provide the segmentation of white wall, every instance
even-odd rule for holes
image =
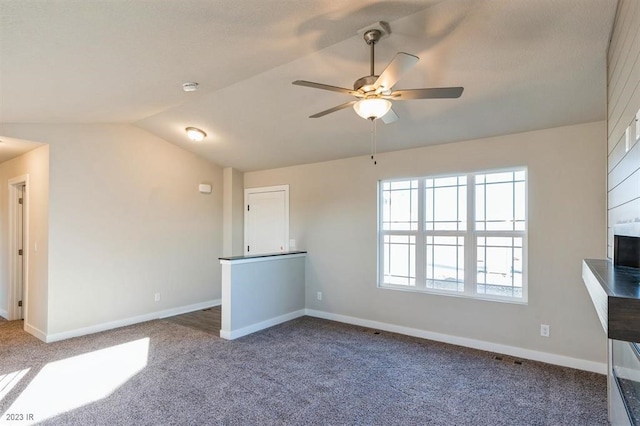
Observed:
[[[581,259],[586,258],[604,258],[606,243],[605,220],[606,204],[606,122],[598,122],[579,125],[381,154],[375,167],[368,156],[286,168],[246,173],[244,181],[246,188],[290,184],[290,238],[296,239],[299,248],[308,250],[306,278],[306,308],[458,337],[488,342],[600,363],[606,362],[606,339],[581,278]],[[382,289],[376,287],[377,180],[433,174],[486,170],[515,166],[528,166],[529,236],[529,305],[521,305]],[[539,332],[541,322],[551,326],[551,338],[541,338]],[[323,301],[316,301],[316,291],[323,291]]]
[[[119,325],[214,302],[221,297],[219,257],[222,253],[222,169],[144,131],[129,125],[26,125],[2,125],[0,134],[48,143],[50,147],[49,259],[48,319],[47,338],[56,339]],[[199,194],[199,183],[213,184],[213,194]],[[161,292],[161,302],[154,302],[155,292]]]
[[[640,145],[635,138],[636,114],[640,109],[640,2],[636,0],[620,0],[608,55],[608,83],[607,87],[608,103],[608,208],[608,256],[612,258],[614,238],[613,226],[628,223],[640,223]],[[627,148],[625,137],[625,130],[630,127],[630,140]]]
[[[28,315],[26,322],[27,326],[39,330],[46,330],[47,324],[47,298],[48,284],[47,280],[48,264],[48,236],[49,162],[49,146],[43,146],[18,157],[0,164],[0,311],[9,312],[8,302],[10,281],[9,248],[9,192],[8,181],[13,178],[27,174],[29,178],[28,201],[29,205],[29,239],[25,244],[24,250],[28,258],[28,297],[27,301]],[[38,245],[38,250],[34,251],[36,241]]]

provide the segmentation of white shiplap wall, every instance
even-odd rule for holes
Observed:
[[[640,0],[619,0],[617,14],[608,55],[608,183],[608,257],[612,258],[613,244],[613,226],[620,223],[640,222],[640,144],[636,139],[636,115],[640,107]],[[624,133],[629,126],[630,135],[628,144]]]

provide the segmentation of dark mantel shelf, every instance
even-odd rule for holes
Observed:
[[[245,255],[225,257],[220,257],[219,260],[224,261],[232,261],[254,259],[281,256],[304,254],[308,253],[305,251],[285,251],[287,252],[282,252],[262,254],[250,255]]]
[[[604,329],[610,339],[622,340],[632,342],[640,342],[640,269],[621,266],[614,266],[611,261],[598,259],[585,259],[583,267],[583,278]]]

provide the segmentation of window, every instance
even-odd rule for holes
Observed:
[[[430,292],[487,299],[526,302],[526,172],[523,168],[505,171],[448,176],[433,176],[416,179],[381,181],[379,187],[379,283],[380,287]]]

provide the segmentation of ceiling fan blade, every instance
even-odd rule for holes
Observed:
[[[428,88],[418,89],[398,90],[393,92],[389,97],[394,100],[430,99],[447,98],[459,98],[463,92],[464,88],[462,87],[444,87],[442,88]]]
[[[317,113],[313,115],[309,116],[309,118],[318,118],[329,114],[349,107],[353,105],[357,102],[359,102],[357,100],[353,100],[353,101],[348,102],[334,107],[321,112]]]
[[[318,83],[307,81],[301,80],[297,80],[291,83],[294,85],[303,86],[313,88],[332,91],[355,96],[361,96],[360,93],[349,89]]]
[[[389,64],[375,82],[373,87],[377,88],[382,87],[387,90],[390,90],[402,76],[405,73],[413,67],[419,60],[418,56],[411,55],[400,51]]]
[[[381,117],[381,119],[385,124],[389,124],[398,120],[398,116],[393,109],[392,107],[386,114]]]

